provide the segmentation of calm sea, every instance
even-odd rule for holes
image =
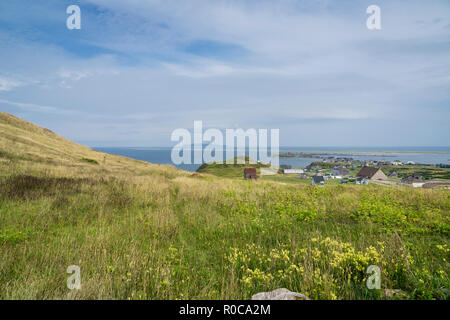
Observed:
[[[403,162],[412,161],[423,164],[450,164],[450,147],[358,147],[280,147],[280,153],[292,152],[293,153],[305,153],[323,156],[350,157],[356,160],[389,160],[387,161],[399,160]],[[171,160],[171,147],[140,148],[136,147],[96,147],[93,149],[106,153],[123,156],[156,164],[173,164]],[[299,168],[304,167],[314,161],[321,161],[321,158],[309,157],[296,157],[292,158],[280,158],[280,164],[286,164]],[[200,165],[196,164],[183,164],[175,166],[183,170],[190,171],[196,171]]]

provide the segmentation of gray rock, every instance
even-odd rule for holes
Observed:
[[[385,289],[384,292],[386,297],[399,297],[404,298],[408,297],[409,294],[406,292],[400,289]]]
[[[252,296],[251,300],[310,300],[309,298],[302,294],[295,292],[293,292],[285,288],[280,288],[269,292],[264,292],[258,293]]]

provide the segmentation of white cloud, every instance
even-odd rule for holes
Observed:
[[[23,85],[23,83],[19,81],[2,77],[0,77],[0,91],[10,91],[19,86]]]
[[[237,1],[107,0],[86,0],[81,2],[84,22],[83,33],[55,34],[59,41],[28,41],[26,32],[15,38],[0,31],[0,97],[12,106],[31,112],[59,115],[59,120],[52,120],[65,133],[64,123],[77,121],[79,130],[67,131],[69,138],[88,137],[92,132],[83,132],[83,127],[100,130],[102,139],[108,139],[108,129],[115,140],[121,138],[118,130],[133,132],[132,139],[139,139],[147,145],[167,143],[168,139],[156,141],[155,127],[161,132],[192,125],[192,120],[203,120],[207,126],[228,127],[238,122],[242,127],[274,126],[288,132],[285,144],[296,144],[295,127],[310,135],[312,144],[324,137],[334,136],[347,144],[357,144],[364,136],[352,133],[352,129],[385,140],[390,138],[380,130],[388,118],[391,131],[406,122],[419,121],[425,126],[423,131],[438,130],[449,133],[436,116],[448,110],[450,59],[448,41],[448,2],[438,1],[425,5],[421,2],[412,0],[406,5],[392,0],[379,2],[382,12],[382,32],[370,32],[365,27],[365,3],[327,1],[261,0]],[[242,48],[243,54],[238,50],[230,55],[202,55],[185,49],[197,39]],[[417,131],[416,136],[399,134],[398,139],[406,143],[421,136]],[[82,7],[87,3],[102,6],[95,14]],[[332,122],[353,121],[346,132]],[[91,55],[87,45],[100,48],[99,53]],[[443,141],[445,134],[436,135],[436,141]],[[316,125],[321,120],[328,121],[327,125]],[[69,39],[72,46],[64,47]],[[427,112],[433,107],[436,113]]]

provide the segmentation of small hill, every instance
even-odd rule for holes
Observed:
[[[92,149],[74,142],[62,137],[48,129],[41,127],[12,115],[4,112],[0,112],[0,163],[11,162],[23,165],[30,164],[34,165],[38,164],[54,168],[56,166],[71,167],[75,168],[96,167],[109,171],[113,170],[156,169],[162,169],[175,171],[175,167],[169,166],[154,165],[145,162],[114,155],[106,154]]]
[[[245,160],[245,164],[238,163],[238,158],[234,158],[233,163],[226,163],[225,161],[222,163],[205,163],[197,169],[197,173],[206,173],[214,175],[219,177],[234,178],[243,178],[243,168],[256,168],[258,176],[260,173],[260,168],[266,168],[271,166],[263,163],[250,163],[250,159],[246,155]]]

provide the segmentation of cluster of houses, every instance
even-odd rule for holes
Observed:
[[[446,181],[434,181],[430,180],[426,181],[418,174],[413,174],[413,175],[406,177],[401,180],[401,184],[411,186],[415,188],[450,188],[450,182]]]
[[[280,168],[281,172],[285,174],[298,174],[300,179],[311,179],[312,185],[325,185],[326,180],[335,179],[339,179],[341,183],[347,183],[353,180],[355,184],[362,185],[368,185],[370,181],[384,182],[388,182],[390,177],[398,177],[398,174],[394,169],[389,172],[388,176],[382,171],[380,167],[372,167],[365,165],[359,170],[355,177],[350,175],[350,170],[344,166],[337,166],[331,169],[331,173],[323,174],[323,170],[319,165],[311,163],[303,169],[293,168],[288,165],[281,165]],[[404,178],[400,182],[400,184],[410,186],[416,188],[420,187],[427,188],[433,188],[437,187],[444,188],[450,188],[450,182],[436,181],[424,181],[422,177],[418,174],[414,174]],[[256,168],[244,168],[244,178],[256,180],[260,177],[257,174]],[[313,172],[314,175],[308,174],[305,172]],[[394,162],[390,162],[391,166]]]
[[[329,163],[335,163],[352,164],[356,167],[373,166],[396,166],[409,165],[413,165],[416,163],[413,161],[409,161],[405,162],[405,163],[399,160],[390,161],[388,160],[354,160],[353,158],[349,157],[338,157],[331,156],[327,157],[320,157],[322,158],[322,162]]]
[[[351,177],[348,169],[341,167],[336,167],[332,169],[331,175],[324,176],[319,173],[312,177],[312,185],[321,185],[325,184],[325,180],[330,178],[335,179],[341,179],[341,181],[341,183],[345,183],[349,180],[342,180],[342,179],[347,178],[354,178],[355,184],[360,184],[367,185],[371,181],[385,181],[389,179],[380,168],[371,167],[365,166],[357,173],[356,177]]]
[[[340,157],[331,156],[327,157],[321,157],[323,162],[332,163],[345,163],[350,164],[355,161],[353,158],[349,157]]]
[[[386,160],[354,160],[353,158],[349,157],[336,157],[330,156],[332,157],[322,157],[322,162],[329,163],[341,163],[345,164],[354,165],[355,167],[374,166],[395,166],[410,165],[414,165],[417,164],[413,161],[401,162],[403,161],[397,160],[392,161]]]
[[[411,186],[416,188],[418,187],[422,187],[425,183],[420,175],[416,174],[413,174],[413,175],[406,177],[401,180],[401,183],[407,185],[411,185]]]
[[[414,165],[417,164],[413,161],[409,161],[405,162],[405,163],[399,160],[390,161],[386,160],[376,161],[370,160],[372,161],[367,161],[366,160],[365,165],[385,166],[395,166],[410,165]]]

